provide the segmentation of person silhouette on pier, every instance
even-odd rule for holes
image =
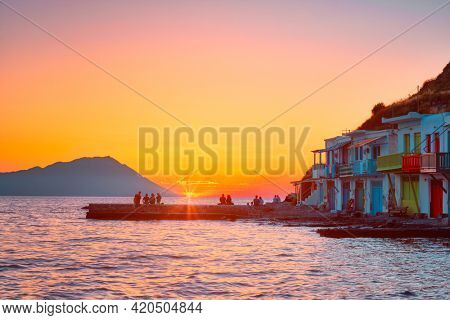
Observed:
[[[226,199],[224,195],[225,194],[222,194],[219,200],[219,205],[225,205],[226,203]]]
[[[134,200],[134,205],[136,208],[140,206],[141,196],[141,191],[139,191],[136,195],[135,193]]]
[[[155,200],[155,195],[152,193],[149,199],[150,205],[155,205],[156,199]]]
[[[226,201],[226,205],[234,205],[234,204],[230,195],[227,195]]]
[[[281,198],[277,195],[275,195],[273,199],[273,203],[280,203],[281,202]]]
[[[161,200],[162,198],[160,194],[161,193],[157,193],[156,198],[156,202],[158,205],[161,204]]]
[[[143,205],[148,205],[149,203],[150,198],[149,198],[148,194],[145,194],[144,198],[143,196]]]
[[[255,197],[252,202],[253,206],[259,206],[260,202],[258,197],[256,194]]]

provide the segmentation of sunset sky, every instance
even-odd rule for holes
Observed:
[[[443,4],[445,0],[433,1],[241,1],[69,1],[1,0],[9,5],[115,76],[135,89],[196,130],[206,126],[261,126],[321,85]],[[110,77],[0,3],[0,147],[0,171],[12,171],[90,156],[111,156],[134,169],[138,169],[138,128],[144,126],[177,128],[180,123]],[[439,74],[450,58],[450,5],[442,10],[270,125],[281,127],[312,127],[303,149],[308,165],[313,161],[310,150],[322,147],[324,138],[338,135],[345,129],[354,129],[369,116],[372,106],[379,102],[390,103],[414,93],[422,82]],[[290,189],[289,181],[299,179],[303,172],[293,175],[268,176],[273,183],[259,176],[247,177],[240,175],[225,177],[222,172],[210,177],[195,176],[191,179],[212,182],[208,187],[198,186],[198,194],[211,195],[221,191],[242,195],[258,192],[268,195]],[[181,178],[175,175],[159,175],[147,178],[168,187]]]

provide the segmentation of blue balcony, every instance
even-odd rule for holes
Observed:
[[[377,170],[377,163],[375,159],[366,159],[364,160],[360,160],[353,163],[353,175],[356,176],[361,176],[372,175],[376,174]]]
[[[325,177],[326,175],[326,165],[324,164],[314,164],[312,170],[312,178],[316,179]]]

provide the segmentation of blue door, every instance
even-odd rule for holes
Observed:
[[[374,215],[379,212],[382,212],[382,182],[380,181],[373,181],[371,185],[371,214]]]

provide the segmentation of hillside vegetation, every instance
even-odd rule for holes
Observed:
[[[393,127],[390,125],[382,124],[381,121],[382,117],[389,118],[404,115],[410,112],[417,112],[425,114],[431,114],[445,112],[450,112],[450,63],[448,63],[440,74],[434,79],[425,81],[419,91],[415,94],[405,99],[398,101],[386,106],[382,103],[376,104],[372,109],[372,116],[357,128],[359,129],[368,130],[375,130],[391,128]]]

